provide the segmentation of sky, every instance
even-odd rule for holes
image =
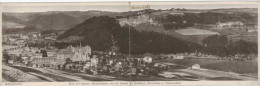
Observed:
[[[57,5],[28,5],[24,4],[20,5],[6,5],[2,6],[2,11],[5,12],[38,12],[55,11],[80,11],[97,10],[105,11],[122,12],[129,11],[129,7],[128,4],[120,5],[121,4],[112,5],[102,4],[104,5],[97,4],[99,5],[81,5],[83,4],[76,5],[78,4],[69,5],[68,3],[64,5],[61,4]],[[150,8],[153,9],[161,9],[178,8],[195,9],[210,9],[227,8],[257,8],[257,5],[253,4],[174,4],[170,5],[150,5]],[[144,5],[149,5],[147,4],[146,4]]]

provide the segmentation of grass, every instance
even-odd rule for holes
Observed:
[[[220,60],[204,59],[188,59],[178,60],[168,59],[166,60],[160,60],[157,62],[169,62],[190,67],[195,64],[199,64],[201,68],[203,68],[215,70],[230,72],[241,73],[241,74],[246,73],[256,73],[257,75],[258,71],[258,65],[257,61],[253,60],[249,61],[241,61],[243,62],[237,61],[232,61]]]
[[[8,81],[11,82],[17,82],[17,80],[8,75],[4,73],[2,73],[2,78],[3,78]]]
[[[210,80],[239,80],[241,79],[237,79],[228,77],[218,77],[216,78],[207,78]]]
[[[246,62],[248,61],[244,62],[238,62],[232,61],[234,62],[224,62],[216,63],[205,65],[203,65],[203,67],[211,69],[224,71],[229,72],[244,73],[257,73],[258,69],[257,62],[253,63],[255,62],[250,61]]]

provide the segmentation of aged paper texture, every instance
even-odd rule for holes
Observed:
[[[258,46],[259,2],[87,2],[81,3],[1,3],[1,34],[2,46],[0,47],[2,51],[1,60],[1,85],[4,86],[111,86],[188,86],[259,86]]]

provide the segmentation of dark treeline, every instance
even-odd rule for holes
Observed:
[[[258,53],[257,49],[258,47],[257,43],[249,42],[247,42],[243,40],[235,41],[236,42],[230,41],[228,41],[227,37],[224,35],[215,35],[211,36],[207,38],[206,38],[202,41],[205,47],[203,50],[204,53],[213,54],[211,55],[225,56],[239,54],[256,54]]]
[[[257,21],[257,17],[253,16],[248,13],[235,13],[229,14],[219,13],[207,12],[205,13],[198,13],[200,14],[192,13],[185,13],[185,15],[181,16],[168,15],[165,17],[157,17],[156,20],[161,23],[162,23],[165,29],[179,29],[187,27],[194,26],[195,23],[204,24],[215,24],[220,21],[221,22],[239,21],[243,22],[244,23],[252,23],[256,24],[255,22]]]
[[[196,50],[201,48],[201,46],[196,44],[183,41],[168,35],[155,32],[145,32],[147,31],[140,32],[136,31],[133,27],[130,27],[130,49],[132,54],[137,54],[152,53],[156,54],[165,53],[174,53],[191,52],[195,52]],[[118,45],[120,45],[121,52],[124,53],[128,53],[129,51],[129,31],[128,26],[126,26],[122,28],[124,29],[119,29],[117,37],[119,38]]]
[[[35,26],[26,26],[22,28],[9,28],[3,27],[3,34],[8,34],[12,33],[21,32],[32,31],[36,30]]]
[[[56,42],[55,41],[54,46],[59,49],[64,49],[68,47],[70,45],[74,46],[75,47],[80,45],[79,42],[80,42],[79,40],[77,44],[76,40],[75,42]]]
[[[55,30],[44,30],[46,31],[41,31],[42,36],[43,35],[50,34],[55,32]]]

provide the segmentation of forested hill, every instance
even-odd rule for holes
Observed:
[[[164,34],[153,32],[140,32],[135,30],[134,27],[129,26],[126,26],[121,27],[116,19],[111,17],[106,16],[102,16],[98,17],[95,17],[91,18],[80,24],[66,31],[64,34],[60,35],[58,39],[61,41],[72,42],[74,42],[69,39],[74,36],[74,39],[80,39],[75,41],[83,40],[80,42],[84,45],[88,44],[89,45],[95,50],[104,51],[108,50],[113,46],[112,43],[112,34],[115,41],[115,46],[119,47],[119,52],[124,53],[128,53],[129,47],[129,37],[130,39],[131,44],[131,50],[132,54],[143,54],[148,52],[153,53],[171,53],[188,52],[195,51],[195,47],[197,49],[201,46],[196,44],[183,41],[173,37]],[[60,48],[64,48],[71,43],[64,43],[56,44],[56,46]],[[130,27],[130,37],[129,36],[129,27]]]
[[[257,18],[258,16],[251,13],[228,13],[230,14],[224,13],[206,12],[204,13],[184,13],[184,15],[182,16],[167,15],[166,17],[155,17],[155,20],[164,26],[164,29],[168,30],[171,29],[178,29],[182,28],[191,27],[195,25],[196,24],[215,25],[218,22],[223,22],[221,23],[230,22],[235,22],[239,21],[244,23],[246,25],[257,25]],[[184,22],[185,20],[185,24]]]
[[[184,19],[186,22],[187,20],[187,26],[192,26],[194,22],[195,23],[208,24],[214,24],[220,20],[221,22],[234,21],[241,21],[244,23],[250,23],[257,24],[257,9],[255,8],[244,8],[246,9],[240,8],[235,9],[229,8],[231,9],[209,9],[205,10],[201,9],[188,9],[176,11],[168,10],[161,10],[149,9],[137,11],[127,12],[119,12],[97,11],[94,10],[90,11],[52,11],[44,12],[22,13],[9,13],[3,12],[3,29],[10,29],[4,27],[9,27],[10,23],[13,24],[20,24],[23,26],[35,26],[36,29],[41,31],[48,30],[66,30],[79,24],[90,18],[97,16],[107,16],[119,18],[125,17],[138,16],[140,12],[144,14],[155,16],[155,20],[160,22],[166,24],[166,26],[172,26],[179,27],[177,26],[183,27],[182,22]],[[162,20],[160,16],[165,14],[165,12],[167,16],[170,13],[182,13],[186,14],[184,15],[182,20],[180,16],[177,17],[169,16]],[[178,25],[170,25],[168,24],[174,22],[178,23],[176,24]]]
[[[112,45],[111,36],[112,32],[112,28],[115,28],[120,29],[120,27],[116,20],[116,19],[106,16],[102,16],[98,17],[95,17],[91,18],[76,26],[68,30],[57,38],[63,41],[70,41],[71,38],[69,37],[74,36],[74,38],[74,39],[78,39],[76,38],[75,37],[80,37],[81,39],[79,40],[84,40],[84,44],[85,42],[90,45],[95,49],[98,50],[102,50],[107,49]]]
[[[55,11],[39,12],[35,12],[29,13],[31,12],[25,13],[14,13],[4,12],[3,15],[3,24],[7,26],[3,26],[5,27],[9,27],[4,23],[9,23],[9,22],[18,24],[22,24],[24,26],[35,26],[35,30],[36,29],[40,31],[49,30],[68,30],[68,29],[77,25],[92,17],[99,16],[115,16],[120,15],[122,14],[117,12],[99,11],[91,10],[89,11]],[[9,28],[4,28],[7,29]]]
[[[207,47],[183,40],[177,38],[166,34],[150,31],[137,31],[134,27],[125,25],[121,27],[116,19],[112,17],[104,16],[96,17],[91,18],[80,24],[68,30],[63,34],[59,36],[59,40],[64,42],[59,42],[55,44],[56,47],[61,48],[65,48],[69,45],[79,45],[80,42],[83,45],[90,45],[93,50],[104,51],[110,50],[112,46],[116,46],[120,53],[125,53],[125,54],[129,53],[129,42],[131,47],[130,49],[132,54],[138,54],[151,53],[155,54],[166,53],[174,53],[193,52],[198,51],[215,55],[223,56],[226,55],[239,53],[257,53],[257,44],[246,42],[241,40],[241,41],[230,43],[225,36],[221,35],[220,36],[216,35],[211,36],[202,41]],[[128,36],[130,32],[130,37]],[[243,48],[240,47],[243,46]],[[130,43],[129,41],[130,38]]]

